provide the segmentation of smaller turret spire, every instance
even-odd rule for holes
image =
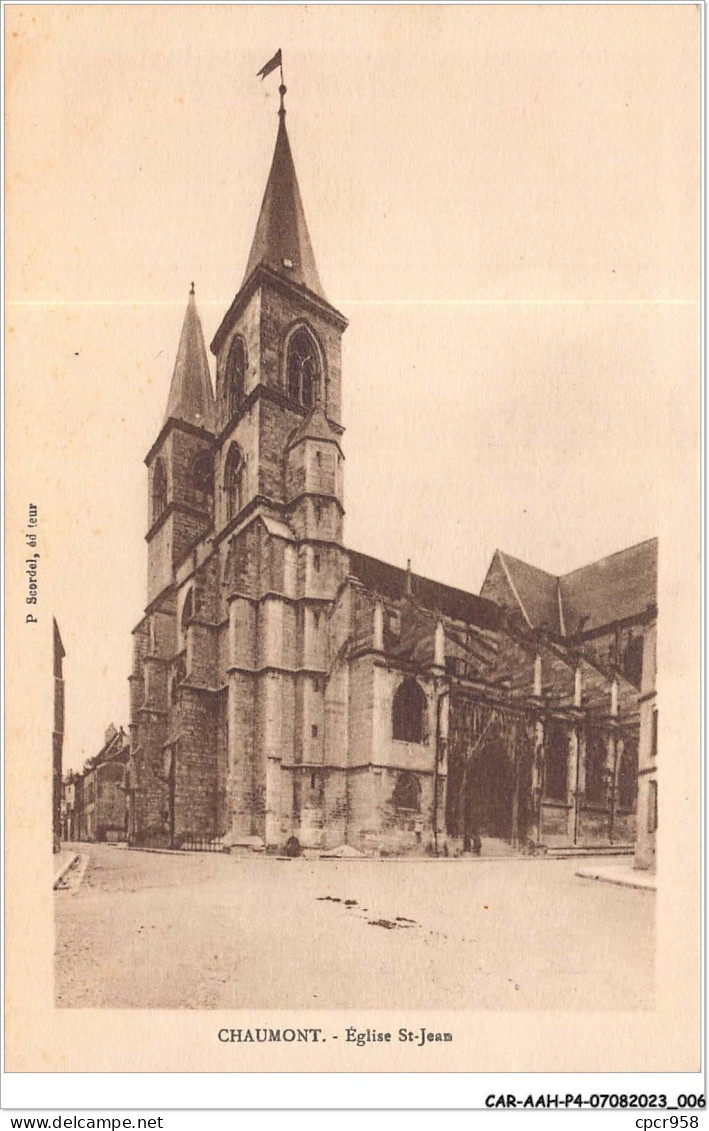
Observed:
[[[189,294],[169,395],[165,420],[172,418],[212,431],[214,430],[215,412],[214,398],[202,328],[196,306],[194,282],[192,283]]]

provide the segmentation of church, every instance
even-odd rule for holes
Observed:
[[[326,297],[312,248],[287,133],[282,89],[274,155],[243,280],[210,345],[217,363],[214,389],[193,288],[189,296],[162,428],[148,453],[148,604],[134,632],[134,660],[130,679],[129,842],[136,845],[245,847],[276,852],[355,850],[367,854],[552,851],[571,846],[631,846],[635,843],[641,706],[656,622],[657,546],[655,539],[558,578],[497,550],[478,596],[348,549],[343,534],[344,496],[341,341],[348,322]]]

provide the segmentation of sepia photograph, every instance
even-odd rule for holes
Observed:
[[[699,780],[700,14],[697,5],[16,5],[6,7],[8,620],[6,1010],[11,1071],[267,1071],[361,1071],[699,1071]],[[28,1041],[28,1019],[42,1016],[46,1039]],[[139,1062],[134,1044],[136,1010],[146,1035]],[[29,927],[28,891],[39,916]]]

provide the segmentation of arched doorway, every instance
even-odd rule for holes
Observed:
[[[469,695],[452,690],[451,696],[446,793],[446,830],[449,837],[462,839],[464,851],[476,847],[475,842],[481,837],[505,841],[513,845],[531,835],[536,822],[532,781],[535,752],[533,727],[522,713],[481,702]]]
[[[472,760],[468,768],[467,779],[464,832],[481,837],[489,837],[510,840],[513,835],[514,769],[508,752],[500,739],[492,736]]]

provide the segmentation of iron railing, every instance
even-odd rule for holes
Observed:
[[[183,840],[177,845],[182,851],[201,852],[209,852],[220,853],[225,850],[220,840],[216,840],[212,838],[201,838],[191,837]]]

